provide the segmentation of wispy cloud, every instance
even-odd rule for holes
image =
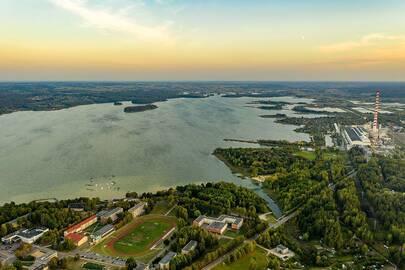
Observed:
[[[372,47],[383,44],[388,42],[405,43],[405,36],[401,35],[390,35],[382,33],[373,33],[362,37],[360,40],[354,41],[348,41],[319,47],[320,51],[327,53],[351,51],[356,49]]]
[[[104,9],[98,8],[96,9],[90,6],[86,0],[48,0],[57,6],[74,14],[81,18],[85,23],[97,28],[108,31],[130,34],[144,40],[164,40],[169,41],[171,38],[168,27],[168,24],[162,24],[155,26],[147,26],[137,22],[135,19],[127,17],[123,12],[113,12],[109,9],[105,8]]]

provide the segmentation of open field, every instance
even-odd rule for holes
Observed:
[[[316,157],[315,152],[307,151],[299,151],[294,154],[297,156],[298,156],[311,160],[315,160]]]
[[[129,224],[125,226],[91,249],[92,251],[109,256],[130,257],[135,257],[141,260],[143,259],[147,260],[150,256],[147,256],[155,251],[149,249],[176,225],[176,219],[172,217],[168,217],[159,215],[148,215],[139,217]]]
[[[214,268],[214,270],[242,270],[251,269],[250,264],[252,260],[255,260],[257,265],[257,270],[262,270],[266,269],[268,264],[266,252],[262,249],[260,248],[256,248],[256,250],[252,253],[236,261],[229,264],[221,264]]]
[[[167,201],[160,201],[156,203],[154,207],[150,213],[151,214],[159,214],[163,215],[167,213],[170,209],[172,207],[169,207]]]

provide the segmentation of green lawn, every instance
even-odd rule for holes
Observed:
[[[95,270],[101,270],[105,269],[105,267],[101,265],[93,263],[88,262],[84,264],[83,267],[84,269]]]
[[[315,152],[307,151],[299,151],[294,153],[296,154],[294,155],[298,156],[311,160],[315,160],[316,156]]]
[[[114,249],[120,252],[128,254],[138,253],[145,250],[150,244],[156,241],[163,235],[168,232],[171,226],[170,224],[156,221],[146,221],[134,228],[134,230],[123,238],[114,243]]]
[[[156,203],[150,214],[160,214],[164,215],[165,214],[169,211],[171,207],[169,207],[167,202],[165,201],[160,201]]]
[[[267,269],[268,262],[266,252],[260,248],[256,248],[256,250],[252,253],[230,264],[226,265],[226,264],[219,265],[213,269],[216,270],[243,270],[250,269],[250,264],[252,259],[255,259],[257,263],[257,270],[262,270]]]

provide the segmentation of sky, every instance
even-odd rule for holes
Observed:
[[[52,81],[111,80],[228,80],[293,81],[311,80],[334,81],[405,81],[405,0],[187,0],[0,0],[0,81],[35,81],[48,80]]]

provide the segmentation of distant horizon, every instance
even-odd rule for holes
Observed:
[[[127,83],[154,82],[159,83],[157,82],[166,83],[164,82],[173,83],[182,83],[193,82],[198,83],[202,82],[203,83],[303,83],[307,82],[318,83],[405,83],[405,80],[401,81],[389,80],[382,81],[384,80],[9,80],[11,81],[4,80],[0,80],[0,83],[84,83],[88,82],[97,83],[97,82],[104,83]]]
[[[232,1],[197,0],[193,1],[179,0],[93,0],[2,0],[0,4],[0,29],[2,36],[0,47],[0,81],[211,81],[370,81],[404,81],[405,59],[405,19],[403,15],[405,0],[382,1],[378,0],[368,0],[366,6],[363,0],[341,1],[308,0]]]

